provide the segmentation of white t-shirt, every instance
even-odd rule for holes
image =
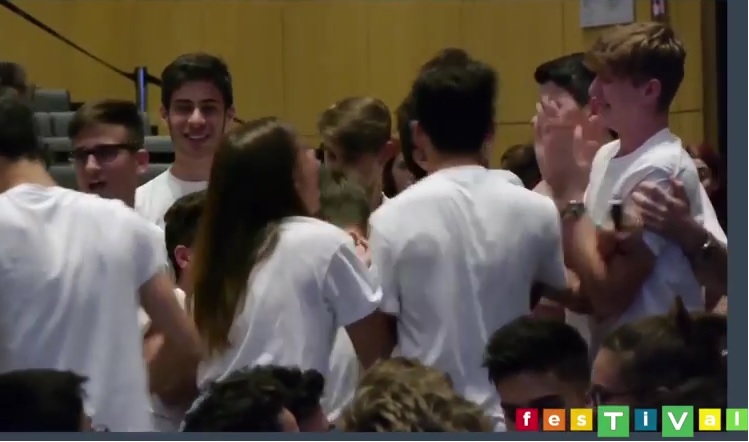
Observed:
[[[371,217],[370,248],[373,262],[383,293],[381,309],[398,317],[398,354],[416,359],[447,372],[451,377],[458,392],[481,406],[494,419],[498,429],[503,429],[504,425],[499,398],[482,365],[485,345],[493,332],[518,317],[529,313],[530,293],[533,282],[541,282],[555,288],[567,287],[558,211],[550,199],[515,184],[514,175],[505,171],[489,170],[479,166],[461,166],[438,171],[419,181],[378,209]]]
[[[198,386],[202,391],[208,382],[219,380],[233,371],[249,366],[271,364],[290,366],[317,370],[328,379],[331,353],[339,328],[349,325],[371,314],[379,305],[382,295],[373,284],[367,268],[357,255],[350,236],[342,230],[321,220],[305,217],[289,217],[282,222],[279,242],[271,256],[257,265],[250,277],[245,301],[240,307],[229,334],[230,348],[200,364],[198,374]],[[329,414],[336,410],[325,410]]]
[[[635,151],[625,156],[616,157],[620,147],[619,139],[604,145],[597,153],[592,164],[589,184],[585,194],[586,210],[595,224],[604,225],[610,222],[610,212],[611,200],[625,201],[638,184],[645,181],[657,183],[665,188],[670,188],[669,178],[676,177],[683,182],[690,204],[692,215],[704,223],[706,216],[716,215],[702,188],[696,168],[688,153],[683,149],[682,142],[666,128],[654,135]],[[590,319],[591,352],[596,352],[606,334],[618,326],[648,316],[668,313],[677,295],[681,296],[688,310],[698,310],[705,309],[700,286],[694,275],[689,262],[679,246],[652,232],[644,232],[644,239],[656,258],[655,267],[631,305],[619,318],[598,323]],[[714,232],[716,236],[726,238],[722,232]],[[708,227],[719,223],[707,222]]]
[[[360,363],[350,338],[344,328],[339,328],[331,351],[329,373],[326,379],[325,393],[321,403],[329,421],[336,421],[344,407],[353,399],[360,376]]]
[[[164,227],[164,216],[167,211],[175,201],[183,196],[206,189],[207,185],[207,181],[190,182],[181,180],[175,177],[171,172],[171,167],[148,182],[137,188],[135,198],[135,210],[144,217],[162,228]]]
[[[0,194],[0,343],[0,372],[33,368],[70,370],[86,377],[86,411],[91,415],[94,425],[106,426],[112,431],[153,431],[153,423],[149,411],[148,383],[142,352],[142,338],[135,320],[139,304],[136,294],[140,286],[162,269],[166,258],[163,248],[155,248],[150,225],[123,203],[56,187],[45,187],[25,184]]]

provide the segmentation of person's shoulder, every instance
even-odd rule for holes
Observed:
[[[522,180],[514,173],[508,170],[502,169],[495,169],[491,171],[496,175],[496,177],[499,179],[518,186],[524,187]]]
[[[311,217],[296,216],[287,218],[283,222],[282,227],[285,235],[293,241],[308,244],[342,244],[351,239],[349,235],[343,230],[336,226],[320,219]]]
[[[164,184],[168,178],[168,174],[170,173],[169,168],[156,176],[152,179],[141,185],[137,187],[136,192],[136,200],[139,196],[144,196],[150,193]]]
[[[604,144],[597,150],[594,156],[591,164],[591,168],[594,169],[598,168],[604,165],[605,162],[614,157],[619,150],[620,146],[620,141],[617,139]]]

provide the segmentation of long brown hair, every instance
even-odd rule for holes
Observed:
[[[272,253],[279,239],[281,220],[288,216],[309,215],[295,187],[294,174],[299,151],[293,131],[275,118],[264,118],[240,125],[225,135],[214,157],[209,182],[204,210],[197,233],[193,272],[193,306],[195,323],[210,352],[222,351],[229,346],[229,332],[238,310],[243,302],[249,278],[254,267]]]

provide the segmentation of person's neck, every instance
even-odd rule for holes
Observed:
[[[431,173],[434,173],[438,171],[455,167],[466,166],[476,166],[487,167],[485,158],[480,153],[475,155],[455,156],[438,156],[430,161],[430,165]]]
[[[4,159],[0,159],[0,194],[12,188],[22,184],[29,184],[47,187],[52,187],[58,185],[49,174],[44,166],[40,161],[24,159],[9,161]]]
[[[212,157],[208,157],[199,159],[181,158],[175,157],[175,161],[170,168],[170,173],[176,178],[183,181],[194,182],[208,181],[212,163]]]
[[[634,126],[632,130],[619,132],[620,149],[617,155],[618,157],[627,155],[635,151],[656,134],[664,129],[668,128],[669,124],[668,114],[662,114],[641,122]]]

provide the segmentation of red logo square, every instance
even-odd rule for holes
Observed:
[[[520,408],[516,410],[515,422],[515,426],[517,431],[539,431],[539,425],[538,410],[529,408]]]

